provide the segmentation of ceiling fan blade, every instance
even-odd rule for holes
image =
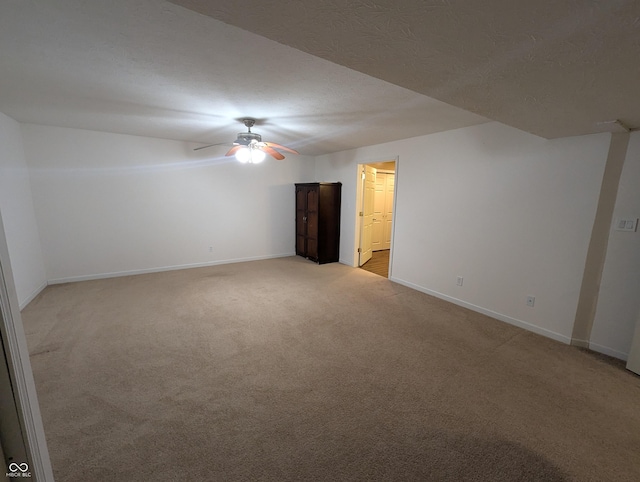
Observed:
[[[287,151],[295,154],[299,154],[299,152],[295,150],[279,144],[271,142],[264,142],[265,145],[269,147],[275,148]]]
[[[241,145],[235,145],[224,155],[227,156],[231,156],[235,154],[240,148],[245,147]]]
[[[225,145],[229,145],[229,143],[227,142],[221,142],[223,143],[219,143],[211,144],[195,148],[192,150],[196,151],[209,148],[211,147]]]
[[[265,146],[261,148],[264,152],[268,154],[278,160],[280,160],[285,159],[283,155],[267,145],[265,145]]]
[[[208,145],[195,148],[192,150],[196,151],[209,148],[220,144],[210,144],[212,145]]]

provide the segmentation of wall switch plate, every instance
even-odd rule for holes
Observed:
[[[463,284],[463,277],[459,276],[457,278],[457,286],[462,286]]]
[[[638,223],[638,218],[625,218],[623,219],[617,219],[615,223],[615,230],[617,231],[636,232]]]
[[[526,302],[527,306],[532,307],[534,307],[535,301],[535,297],[533,296],[527,296]]]

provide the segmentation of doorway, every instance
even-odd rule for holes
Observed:
[[[396,160],[386,160],[358,165],[357,189],[358,199],[356,226],[357,240],[355,263],[358,267],[381,276],[390,277],[391,260],[396,178]]]

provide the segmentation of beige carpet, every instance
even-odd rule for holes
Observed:
[[[417,480],[486,481],[640,481],[640,379],[610,359],[552,341],[406,288],[377,275],[335,263],[320,266],[298,257],[60,285],[48,287],[22,312],[56,480],[61,481]]]

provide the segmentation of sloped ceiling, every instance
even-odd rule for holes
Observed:
[[[610,129],[597,123],[618,118],[631,127],[640,126],[640,98],[636,84],[640,77],[639,2],[613,0],[597,2],[561,1],[515,2],[488,0],[484,2],[372,1],[245,1],[81,0],[7,0],[0,3],[0,111],[19,121],[181,140],[196,143],[230,143],[244,127],[238,119],[257,117],[255,130],[267,140],[294,147],[304,154],[315,155],[478,124],[493,119],[545,137],[562,137]]]
[[[640,4],[637,0],[539,0],[533,1],[485,0],[478,2],[463,0],[319,0],[312,2],[289,0],[245,0],[240,3],[215,0],[173,0],[178,4],[300,50],[472,112],[547,138],[563,137],[598,132],[607,126],[606,121],[618,119],[630,127],[640,127]]]

